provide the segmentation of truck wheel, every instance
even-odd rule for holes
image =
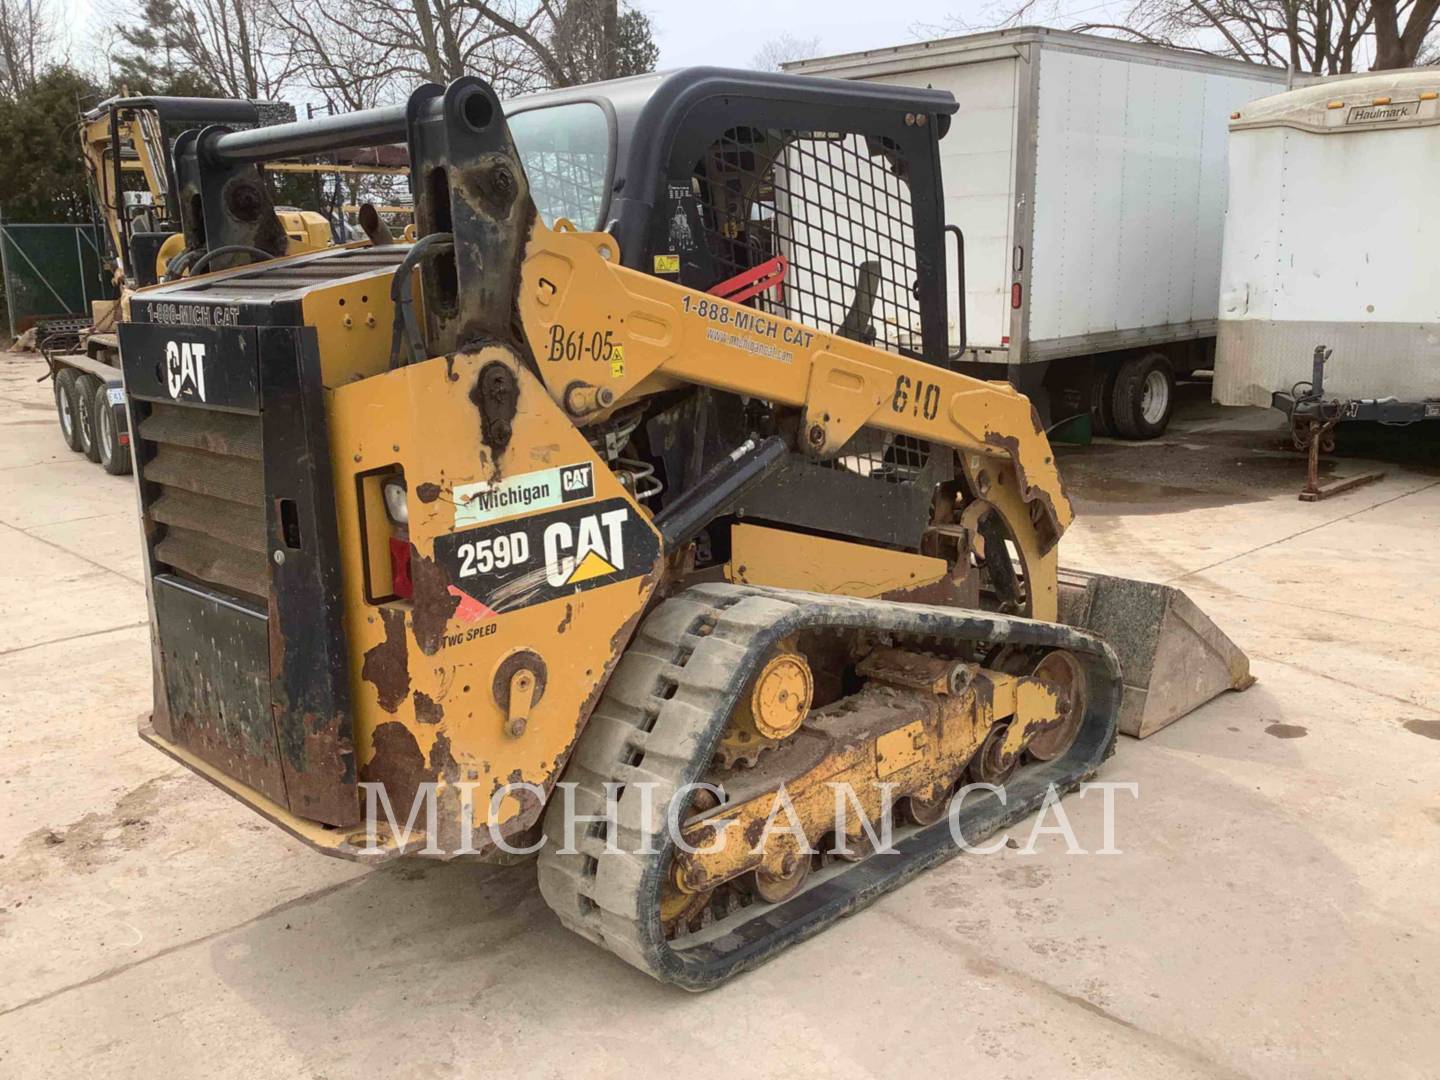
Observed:
[[[109,398],[109,388],[101,384],[94,395],[92,412],[95,419],[95,431],[100,463],[107,473],[118,476],[131,474],[132,466],[129,444],[122,444],[116,406],[111,405]]]
[[[1095,435],[1114,436],[1118,433],[1115,425],[1113,399],[1118,366],[1112,363],[1104,365],[1101,371],[1095,373],[1091,386],[1092,401],[1091,408],[1094,431]]]
[[[1164,433],[1173,409],[1176,383],[1172,365],[1162,353],[1150,353],[1128,359],[1119,365],[1112,395],[1115,429],[1121,437],[1133,440],[1151,439]]]
[[[79,425],[77,421],[76,392],[76,373],[74,369],[61,367],[56,372],[53,378],[55,400],[60,429],[65,442],[70,449],[79,452],[82,448],[79,435]]]
[[[75,386],[76,418],[81,450],[88,459],[97,463],[101,460],[96,429],[96,419],[94,408],[96,390],[100,385],[99,380],[91,375],[82,373],[78,376]]]

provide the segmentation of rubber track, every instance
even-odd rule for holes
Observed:
[[[1006,800],[982,793],[968,797],[958,819],[963,837],[971,845],[1024,817],[1040,806],[1051,783],[1065,793],[1090,777],[1113,750],[1121,687],[1118,661],[1103,640],[1073,627],[970,610],[833,596],[761,587],[705,584],[663,602],[646,618],[620,661],[577,746],[564,779],[575,783],[573,813],[599,817],[606,811],[606,782],[657,784],[647,809],[638,789],[626,787],[617,801],[617,853],[607,853],[604,825],[576,827],[575,853],[563,855],[565,798],[553,798],[544,824],[548,842],[537,863],[541,893],[566,926],[660,980],[701,991],[754,967],[959,851],[946,822],[896,832],[895,852],[871,856],[815,883],[782,905],[755,904],[722,936],[673,949],[660,927],[659,895],[671,858],[664,818],[671,794],[705,774],[728,717],[751,675],[775,642],[802,629],[879,630],[916,642],[974,642],[1064,648],[1076,654],[1086,671],[1090,701],[1073,749],[1052,763],[1026,765],[1006,784]]]

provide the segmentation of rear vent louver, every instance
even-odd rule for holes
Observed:
[[[152,549],[156,562],[183,577],[214,586],[264,604],[268,589],[266,525],[259,417],[159,404],[139,424],[139,437],[147,445],[142,474],[150,486],[149,516],[162,527]]]

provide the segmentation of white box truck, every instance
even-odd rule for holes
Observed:
[[[1440,418],[1440,218],[1434,209],[1440,186],[1440,69],[1426,68],[1328,80],[1242,106],[1230,122],[1229,204],[1224,233],[1220,318],[1214,396],[1223,405],[1275,405],[1303,423],[1313,418],[1363,419],[1399,423]],[[1324,363],[1317,379],[1315,349]]]
[[[787,71],[931,87],[952,92],[960,107],[940,145],[947,222],[963,231],[964,297],[953,296],[949,318],[952,349],[964,344],[962,370],[1007,379],[1030,395],[1048,426],[1091,410],[1100,429],[1131,438],[1153,438],[1169,423],[1175,378],[1211,365],[1216,333],[1228,118],[1241,105],[1285,86],[1285,71],[1064,31],[1021,28],[791,63]],[[948,281],[959,281],[957,254],[951,246]]]

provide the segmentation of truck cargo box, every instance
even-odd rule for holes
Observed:
[[[964,361],[1007,365],[1009,378],[1041,402],[1051,390],[1050,421],[1081,409],[1085,379],[1069,372],[1070,407],[1055,400],[1057,381],[1045,379],[1048,364],[1085,357],[1085,370],[1103,377],[1136,353],[1160,351],[1178,373],[1207,365],[1217,322],[1220,245],[1225,199],[1226,126],[1230,113],[1255,97],[1284,87],[1285,71],[1064,31],[1023,28],[798,62],[788,70],[950,90],[961,105],[940,148],[944,176],[946,221],[964,231],[965,285],[963,320],[959,295],[952,297],[949,320],[952,346],[966,333]],[[950,282],[958,279],[954,245],[949,251]]]

